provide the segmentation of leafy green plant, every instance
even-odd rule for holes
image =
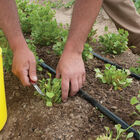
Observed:
[[[62,24],[58,24],[55,18],[54,19],[55,12],[56,11],[52,10],[50,5],[48,4],[50,3],[47,3],[43,6],[37,6],[31,13],[29,19],[31,26],[31,31],[32,29],[31,35],[33,39],[35,44],[44,45],[49,45],[54,44],[59,40],[60,40],[64,33],[62,32],[65,32],[63,28]]]
[[[57,78],[52,79],[52,77],[50,73],[48,73],[49,77],[46,81],[46,79],[39,80],[39,85],[42,91],[45,95],[45,98],[43,95],[42,97],[46,102],[46,106],[52,107],[51,106],[55,103],[61,103],[61,93],[62,95],[61,90],[61,79],[57,79]]]
[[[135,97],[132,97],[130,101],[131,105],[135,105],[137,111],[140,113],[140,90],[139,93],[137,97],[133,96]]]
[[[119,29],[117,34],[115,33],[108,33],[102,36],[99,36],[99,41],[102,45],[102,49],[106,52],[104,53],[119,54],[123,53],[127,48],[128,50],[128,45],[127,47],[128,41],[128,34],[129,36],[128,32],[123,29]]]
[[[137,67],[130,67],[130,71],[138,75],[140,75],[140,62],[140,58],[139,61],[136,62],[139,63],[139,66]]]
[[[24,0],[17,0],[17,2],[18,12],[22,29],[23,33],[31,34],[32,38],[33,39],[35,44],[44,45],[48,45],[55,44],[59,39],[63,33],[63,29],[62,24],[58,24],[54,16],[55,16],[55,11],[51,9],[52,3],[48,2],[44,2],[44,4],[43,6],[38,3],[39,2],[32,2],[31,4],[29,0],[22,1]]]
[[[124,88],[128,86],[132,83],[132,79],[131,78],[127,78],[128,76],[129,74],[130,76],[130,72],[131,71],[127,70],[116,69],[116,67],[109,64],[106,64],[105,67],[104,73],[101,72],[98,68],[94,69],[96,73],[96,78],[99,78],[102,82],[111,85],[109,84],[113,85],[115,90],[120,89],[121,91],[123,87]]]
[[[82,53],[82,57],[84,61],[86,61],[90,59],[93,59],[93,56],[91,52],[93,50],[91,46],[87,43],[85,43],[83,52]]]
[[[23,0],[25,1],[21,0],[16,0],[16,2],[18,9],[18,13],[20,21],[20,23],[23,33],[31,33],[31,24],[29,20],[30,15],[32,11],[36,9],[37,6],[38,8],[38,5],[33,2],[31,4],[29,0]]]
[[[92,44],[92,42],[96,43],[96,39],[93,37],[96,35],[97,31],[97,29],[96,31],[93,27],[88,35],[87,40],[87,42],[91,42]]]

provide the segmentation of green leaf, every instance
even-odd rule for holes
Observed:
[[[136,120],[133,124],[133,126],[140,126],[140,121]]]
[[[130,103],[133,105],[138,103],[139,102],[136,97],[132,97]]]
[[[138,104],[137,106],[136,104],[136,108],[140,113],[140,104]]]
[[[52,102],[48,101],[46,102],[46,106],[51,107],[52,106]]]
[[[110,128],[105,126],[106,127],[104,127],[107,132],[109,132]]]
[[[127,135],[126,139],[131,138],[132,138],[134,134],[135,133],[131,132]]]
[[[100,72],[99,68],[96,68],[93,70],[97,73],[99,73]]]
[[[51,98],[54,97],[54,93],[52,92],[48,92],[46,93],[47,97]]]

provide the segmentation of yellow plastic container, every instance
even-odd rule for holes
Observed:
[[[0,131],[1,131],[5,124],[7,119],[7,111],[6,102],[5,95],[4,80],[3,66],[2,59],[2,50],[0,47]]]

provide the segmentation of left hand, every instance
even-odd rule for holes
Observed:
[[[62,99],[65,103],[66,102],[68,95],[69,89],[70,87],[70,95],[73,96],[77,93],[82,86],[85,80],[85,70],[84,63],[82,59],[82,54],[81,54],[74,52],[64,50],[62,55],[57,66],[56,73],[56,78],[62,78],[61,89],[62,87]]]

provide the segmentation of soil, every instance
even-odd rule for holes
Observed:
[[[0,134],[0,140],[90,140],[88,139],[95,140],[97,136],[105,133],[104,125],[110,127],[110,129],[114,130],[114,123],[92,106],[84,100],[77,96],[73,97],[69,97],[68,101],[66,103],[56,104],[51,108],[47,107],[42,99],[38,96],[34,95],[34,91],[35,91],[33,87],[23,87],[18,79],[11,73],[5,73],[5,85],[7,104],[8,115],[8,119],[6,124],[4,128]],[[133,77],[133,82],[130,87],[128,87],[120,91],[114,91],[111,86],[106,84],[102,84],[99,80],[95,78],[94,68],[104,69],[104,63],[95,58],[84,63],[85,64],[87,75],[86,81],[84,85],[83,90],[89,94],[103,105],[113,112],[129,124],[131,124],[136,120],[140,119],[138,116],[132,114],[134,111],[134,107],[130,105],[130,100],[132,97],[137,95],[140,88],[140,81],[136,80]],[[110,55],[102,55],[98,48],[98,44],[93,44],[94,51],[121,65],[126,68],[131,66],[135,66],[139,56],[135,55],[129,50],[121,55],[115,57]],[[39,45],[37,49],[39,57],[43,59],[50,66],[55,69],[59,59],[59,57],[52,52],[51,47],[39,47]],[[103,34],[104,25],[102,21],[107,25],[109,25],[109,29],[115,33],[116,29],[114,25],[104,12],[102,9],[97,19],[96,28],[101,27],[99,30],[98,35]],[[57,20],[62,18],[64,21],[66,15],[61,15],[64,9],[60,9],[60,16],[57,17]],[[43,73],[38,72],[39,79],[45,76],[46,71],[41,72]],[[71,17],[69,10],[73,11],[71,9],[65,10],[67,14],[68,11],[68,17]],[[140,126],[136,128],[140,131]]]

